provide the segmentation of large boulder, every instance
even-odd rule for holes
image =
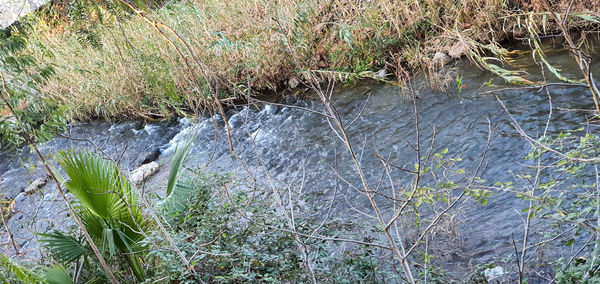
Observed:
[[[152,150],[147,152],[141,153],[136,160],[135,164],[138,168],[144,164],[148,164],[149,163],[157,160],[161,153],[160,148],[156,148]]]
[[[146,180],[147,180],[147,178],[153,175],[158,172],[160,166],[158,163],[154,162],[150,162],[150,163],[145,164],[136,169],[132,171],[130,175],[129,180],[135,184],[139,184]]]

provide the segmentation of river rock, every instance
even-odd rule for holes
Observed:
[[[138,167],[142,166],[143,164],[147,164],[156,160],[157,160],[161,153],[161,152],[159,148],[154,148],[153,150],[140,154],[136,160],[135,164]]]
[[[450,56],[443,52],[438,52],[440,51],[436,52],[432,60],[432,64],[436,67],[441,67],[452,61],[452,59]]]
[[[299,84],[299,82],[297,78],[293,77],[288,81],[288,86],[293,89],[297,87]]]
[[[382,69],[378,71],[378,72],[374,74],[374,78],[382,80],[385,80],[389,75],[389,74],[385,68]]]
[[[12,116],[0,116],[0,122],[3,122],[4,121],[9,124],[13,124],[17,122],[16,117]]]
[[[243,122],[240,116],[241,115],[235,114],[231,116],[228,121],[230,126],[230,127],[234,129],[239,128],[243,126]]]
[[[35,180],[23,191],[27,194],[32,194],[36,192],[45,186],[47,182],[47,179],[45,178],[39,178]]]
[[[501,282],[502,279],[504,275],[504,269],[500,266],[496,266],[493,268],[489,268],[484,270],[484,275],[489,284],[493,282],[491,281],[497,282]]]
[[[160,166],[159,164],[153,161],[154,162],[147,163],[132,171],[129,178],[131,182],[135,183],[136,184],[142,183],[144,181],[149,177],[155,174],[159,170]]]
[[[459,42],[457,42],[449,48],[448,53],[448,55],[454,59],[458,59],[464,55],[466,51],[465,45],[463,43]]]

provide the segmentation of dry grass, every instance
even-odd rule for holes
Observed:
[[[243,91],[249,86],[256,91],[278,91],[287,87],[287,82],[301,70],[316,69],[355,73],[374,71],[385,68],[401,77],[409,71],[428,68],[434,51],[446,51],[457,42],[463,42],[471,53],[483,49],[471,43],[493,43],[527,34],[527,26],[521,23],[521,17],[539,19],[540,31],[552,32],[553,26],[543,15],[544,8],[539,1],[521,1],[509,5],[505,0],[457,0],[392,1],[386,0],[357,1],[343,0],[316,1],[288,0],[273,1],[261,0],[196,0],[186,2],[171,2],[149,14],[177,30],[213,75]],[[42,88],[43,95],[60,105],[65,105],[68,117],[76,119],[135,117],[154,118],[200,109],[210,104],[209,97],[193,75],[194,71],[188,69],[171,46],[154,30],[139,18],[132,16],[119,21],[104,10],[105,24],[93,30],[87,41],[70,26],[48,26],[41,20],[32,25],[33,33],[29,48],[41,62],[55,66],[58,75]],[[600,5],[590,0],[589,7],[584,3],[577,4],[573,11],[597,13]],[[294,52],[301,61],[296,67],[289,53]],[[562,0],[557,7],[561,7],[570,1]],[[226,92],[221,96],[231,96],[234,92]]]

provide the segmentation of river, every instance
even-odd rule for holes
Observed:
[[[356,186],[361,186],[355,169],[346,150],[323,116],[300,108],[323,111],[322,103],[309,95],[305,96],[290,96],[282,98],[277,105],[240,106],[227,112],[232,130],[231,138],[235,149],[251,173],[260,181],[266,180],[266,174],[260,162],[260,158],[278,187],[293,181],[306,196],[313,196],[310,206],[319,209],[326,208],[333,193],[337,195],[332,207],[337,217],[365,219],[358,211],[372,212],[368,199],[344,182],[336,182],[336,173],[330,168],[336,164],[339,177]],[[524,157],[530,149],[529,144],[515,132],[506,113],[493,95],[480,95],[485,91],[508,87],[501,78],[480,69],[465,61],[460,61],[454,72],[462,77],[463,88],[459,94],[453,81],[445,92],[431,89],[427,80],[421,75],[413,79],[414,92],[419,96],[415,103],[419,116],[419,133],[423,148],[429,147],[435,129],[434,152],[442,152],[447,148],[446,157],[462,158],[456,166],[470,172],[475,170],[486,147],[489,125],[492,130],[485,169],[481,177],[489,183],[514,181],[515,174],[531,172],[521,164],[531,164]],[[417,133],[412,101],[402,89],[393,85],[374,81],[362,81],[349,87],[339,87],[331,100],[345,122],[369,185],[378,185],[382,171],[382,162],[375,154],[389,158],[396,166],[413,169]],[[95,122],[71,125],[69,136],[89,139],[114,158],[119,158],[125,168],[132,169],[138,154],[156,148],[161,148],[160,164],[164,164],[160,173],[149,181],[149,188],[162,186],[175,145],[195,134],[194,146],[187,166],[203,167],[210,160],[209,169],[236,173],[243,178],[247,172],[230,153],[224,123],[216,116],[197,117],[197,124],[184,119],[155,122]],[[514,253],[512,237],[519,239],[523,234],[522,209],[528,205],[511,192],[494,192],[485,206],[471,199],[462,204],[457,225],[459,236],[445,247],[442,256],[443,262],[454,270],[466,272],[475,265],[491,262]],[[18,242],[33,260],[39,256],[33,232],[42,232],[52,228],[63,228],[71,223],[53,186],[47,186],[43,192],[20,197],[16,214],[8,221]],[[593,105],[586,88],[553,86],[551,92],[553,111],[549,131],[553,134],[585,126],[593,133],[597,131],[597,126],[585,124],[587,111],[567,111],[563,109],[590,109]],[[548,117],[549,102],[545,92],[534,89],[519,89],[497,92],[522,128],[532,137],[540,137]],[[34,178],[43,176],[41,169],[35,166],[35,160],[25,149],[22,156],[30,158],[20,162],[7,153],[0,154],[0,190],[8,198],[15,198]],[[552,63],[564,69],[563,74],[572,78],[580,77],[572,59],[564,49],[549,54]],[[40,148],[47,154],[72,147],[90,147],[91,143],[58,137]],[[515,59],[515,63],[530,71],[530,78],[541,81],[541,74],[528,53]],[[400,187],[412,181],[413,175],[397,171],[392,174],[395,186]],[[544,231],[533,231],[532,240],[541,240]],[[391,191],[391,183],[383,183],[382,192]],[[216,144],[214,121],[218,130]],[[423,180],[424,185],[434,180]],[[592,69],[596,70],[600,65],[595,64]]]

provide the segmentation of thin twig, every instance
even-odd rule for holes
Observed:
[[[511,120],[511,124],[519,134],[529,142],[532,146],[535,145],[545,150],[553,153],[567,160],[580,162],[587,163],[595,163],[600,162],[600,158],[582,158],[572,157],[565,154],[559,151],[549,147],[545,145],[537,140],[532,138],[528,135],[525,132],[519,125],[506,106],[500,98],[495,94],[497,100],[505,111]]]

